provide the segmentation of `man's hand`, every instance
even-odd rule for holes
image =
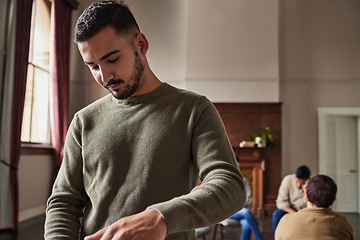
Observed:
[[[296,212],[293,208],[289,207],[286,207],[282,208],[282,210],[288,213],[295,213]]]
[[[149,240],[162,240],[166,237],[167,229],[166,224],[160,213],[152,209],[148,209],[132,216],[125,217],[105,228],[100,230],[94,234],[86,237],[85,240],[140,240],[144,239]]]

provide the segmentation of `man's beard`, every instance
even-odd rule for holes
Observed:
[[[118,99],[124,99],[129,97],[133,95],[137,89],[142,75],[145,69],[140,57],[138,53],[136,51],[135,53],[135,57],[134,70],[131,75],[127,84],[123,79],[118,79],[110,81],[103,86],[108,89],[113,96]],[[126,84],[125,86],[121,87],[114,91],[109,90],[107,87],[118,83],[122,84]]]

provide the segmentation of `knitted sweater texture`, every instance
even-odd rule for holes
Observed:
[[[221,119],[214,106],[204,97],[188,91],[178,89],[164,83],[160,87],[150,93],[121,100],[116,99],[110,94],[98,100],[76,113],[70,125],[65,144],[63,161],[48,202],[45,226],[45,239],[81,239],[113,223],[123,217],[138,213],[148,208],[155,209],[163,216],[167,225],[167,239],[195,239],[193,228],[214,224],[242,208],[245,202],[245,189],[242,177],[235,162],[232,148],[229,142]],[[198,176],[204,181],[200,186],[195,187]]]

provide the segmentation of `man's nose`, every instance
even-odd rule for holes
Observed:
[[[101,69],[100,73],[101,75],[101,81],[104,83],[106,83],[112,80],[113,80],[115,75],[114,74],[110,69],[102,68]]]

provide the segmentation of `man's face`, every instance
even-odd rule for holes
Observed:
[[[296,185],[298,189],[303,189],[301,188],[306,187],[307,184],[309,179],[301,179],[296,177]]]
[[[144,66],[137,50],[135,46],[130,44],[126,38],[119,35],[111,28],[107,27],[86,41],[78,43],[78,47],[85,63],[89,68],[97,83],[110,91],[115,98],[120,99],[126,98],[134,94],[138,88],[144,71]]]

